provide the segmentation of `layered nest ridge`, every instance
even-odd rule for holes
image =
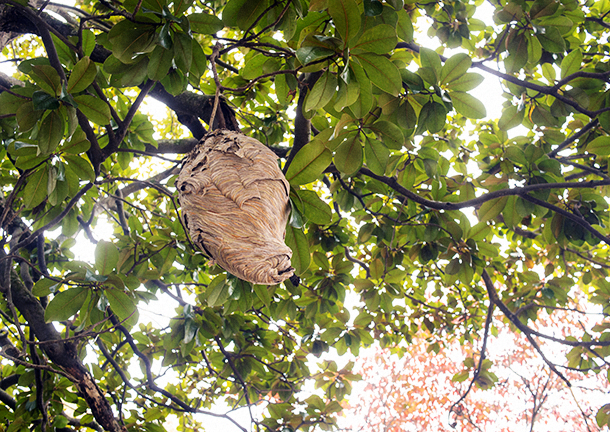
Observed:
[[[256,284],[275,285],[291,277],[295,273],[290,262],[292,251],[284,242],[286,225],[290,212],[289,197],[290,187],[278,165],[276,155],[259,141],[234,131],[217,130],[206,135],[186,158],[176,183],[185,224],[194,243],[208,254],[218,265],[239,278]]]

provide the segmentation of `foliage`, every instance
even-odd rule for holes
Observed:
[[[566,372],[574,388],[568,389],[557,375],[552,373],[525,339],[514,333],[506,325],[501,325],[497,334],[489,337],[487,354],[477,374],[479,347],[441,342],[438,352],[431,352],[429,342],[430,334],[425,331],[415,337],[414,342],[397,356],[388,349],[378,349],[357,359],[356,370],[363,375],[363,382],[358,384],[361,388],[349,401],[339,422],[344,430],[391,431],[470,431],[491,430],[505,432],[521,430],[559,430],[582,431],[602,430],[595,423],[594,416],[603,402],[600,396],[607,392],[607,378],[601,374],[585,377],[575,371]],[[560,313],[553,316],[542,316],[537,324],[541,326],[538,330],[556,329],[566,336],[575,330],[584,317],[571,313]],[[547,350],[553,348],[540,340]]]
[[[609,313],[608,160],[610,153],[610,110],[608,37],[610,4],[604,0],[500,0],[491,6],[480,1],[326,0],[84,1],[75,9],[47,2],[0,0],[0,36],[4,58],[19,67],[12,77],[0,75],[0,177],[2,181],[0,283],[3,325],[1,430],[95,429],[161,431],[170,415],[180,415],[180,430],[199,430],[219,401],[236,407],[260,405],[252,420],[260,430],[331,429],[357,375],[325,354],[355,354],[370,344],[401,350],[426,328],[433,352],[448,343],[469,344],[502,327],[521,335],[554,376],[568,387],[573,373],[604,376],[610,351]],[[189,242],[179,215],[174,184],[181,159],[210,128],[238,129],[272,148],[291,185],[292,213],[286,238],[301,285],[250,286],[214,266]],[[564,336],[535,326],[541,315],[579,308],[595,321]],[[472,91],[486,79],[499,79],[504,89],[501,119],[487,119],[485,107]],[[138,322],[139,314],[158,299],[172,319],[167,327]],[[78,233],[84,233],[95,252],[91,262],[76,259]],[[153,118],[143,108],[151,97],[168,107],[166,119]],[[600,427],[610,422],[610,410],[604,405],[595,419]],[[548,355],[550,344],[570,348],[565,358]],[[114,231],[102,240],[96,228],[107,219]],[[494,23],[482,21],[479,12],[486,7]],[[431,37],[439,49],[421,47]]]

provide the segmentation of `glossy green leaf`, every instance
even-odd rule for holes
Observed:
[[[63,119],[57,111],[51,111],[42,122],[39,127],[38,137],[38,142],[41,154],[48,155],[54,151],[59,144],[64,134],[65,123]]]
[[[356,118],[361,118],[368,114],[373,105],[372,85],[362,67],[354,62],[351,62],[350,69],[353,73],[360,88],[359,93],[359,97],[349,108]]]
[[[357,57],[371,82],[380,89],[395,96],[398,96],[402,90],[402,79],[397,66],[385,57],[373,54],[360,54]]]
[[[475,73],[465,73],[465,74],[451,82],[447,87],[450,91],[469,91],[475,88],[479,85],[484,81],[484,77],[482,75]]]
[[[389,160],[390,152],[386,146],[380,141],[373,139],[367,139],[365,142],[365,155],[367,167],[377,175],[384,175]]]
[[[208,287],[207,292],[207,302],[210,307],[220,306],[225,303],[228,299],[230,295],[230,287],[226,280],[226,274],[221,274],[214,278]]]
[[[95,79],[97,72],[96,64],[88,58],[90,57],[83,57],[74,67],[67,82],[67,91],[70,93],[77,93],[83,91],[92,84]]]
[[[453,56],[448,59],[442,67],[440,75],[440,80],[441,84],[451,83],[453,81],[461,77],[468,71],[472,64],[472,61],[468,55],[461,53]]]
[[[361,141],[359,135],[348,137],[348,138],[339,145],[335,151],[334,160],[335,165],[340,172],[349,175],[355,174],[361,167],[363,163],[363,151]]]
[[[286,173],[286,179],[293,185],[300,185],[310,183],[319,178],[324,170],[328,167],[332,159],[332,153],[326,148],[325,143],[331,136],[333,131],[332,129],[327,129],[319,134],[301,149],[295,156]]]
[[[415,134],[417,135],[422,133],[427,130],[431,133],[436,133],[441,131],[445,125],[446,117],[446,111],[443,105],[436,102],[427,102],[421,109],[418,119],[417,128]]]
[[[388,53],[394,49],[397,42],[396,29],[389,25],[385,24],[382,24],[366,30],[352,47],[351,50],[352,54],[365,53],[369,52],[377,54],[384,54]]]
[[[29,209],[37,206],[42,203],[47,196],[48,174],[48,166],[45,164],[34,172],[28,179],[23,192],[25,208]]]
[[[156,34],[153,27],[132,22],[127,20],[124,20],[114,25],[108,35],[108,39],[112,45],[112,52],[115,57],[125,64],[136,62],[138,54],[150,52],[155,48],[155,44]]]
[[[194,13],[187,16],[190,24],[191,29],[194,33],[207,34],[213,34],[223,29],[224,25],[222,21],[217,17],[207,13],[202,12],[198,13]]]
[[[600,136],[589,142],[586,148],[587,152],[594,154],[598,156],[606,156],[610,155],[610,136]]]
[[[174,61],[176,65],[182,72],[186,74],[189,70],[191,66],[192,60],[192,46],[193,40],[189,35],[180,32],[175,35],[173,48],[174,54]]]
[[[568,54],[563,59],[561,63],[561,79],[564,79],[568,76],[580,70],[582,66],[583,57],[582,53],[579,49],[575,49]]]
[[[537,37],[543,48],[547,51],[554,53],[561,53],[565,51],[566,47],[565,42],[560,32],[557,28],[553,27],[545,27],[543,32],[537,33]]]
[[[159,45],[154,50],[151,55],[150,60],[148,64],[147,71],[148,77],[152,80],[159,81],[165,77],[169,71],[170,67],[172,66],[173,56],[173,51],[166,49]]]
[[[58,99],[43,91],[35,91],[32,96],[32,103],[29,107],[29,110],[35,109],[36,110],[52,110],[57,109],[61,106]],[[19,114],[17,114],[18,122],[19,120]],[[22,104],[20,110],[24,105]]]
[[[482,102],[469,94],[464,92],[449,92],[455,110],[466,117],[474,119],[479,119],[486,116],[486,109]]]
[[[421,66],[424,68],[430,68],[433,72],[435,76],[437,81],[440,78],[442,70],[442,63],[439,54],[432,50],[431,49],[422,47],[420,50],[420,56]]]
[[[301,229],[298,229],[288,225],[286,229],[286,236],[285,240],[286,244],[292,251],[291,263],[295,270],[295,274],[302,275],[307,269],[311,261],[311,257],[307,238]]]
[[[95,252],[95,261],[96,267],[98,271],[101,275],[107,275],[111,273],[116,267],[119,259],[119,252],[116,246],[112,243],[107,241],[102,240],[96,245]]]
[[[52,66],[44,65],[32,65],[30,76],[42,89],[51,94],[57,96],[61,93],[61,80],[58,73]]]
[[[479,209],[477,213],[480,221],[485,222],[493,219],[497,217],[501,213],[505,206],[508,200],[508,196],[497,198],[484,202]]]
[[[508,130],[517,126],[521,124],[524,118],[525,110],[519,110],[518,107],[511,105],[504,110],[500,119],[498,123],[499,128],[503,130]]]
[[[137,312],[136,305],[133,299],[123,291],[118,289],[106,289],[104,292],[113,313],[118,317],[120,321],[125,321]]]
[[[338,34],[346,45],[352,38],[358,34],[361,24],[361,20],[358,5],[354,0],[328,0],[328,12],[332,18]]]
[[[236,26],[243,30],[248,30],[255,22],[260,15],[264,12],[268,5],[268,0],[229,0],[223,10],[222,16],[222,20],[226,26]]]
[[[310,91],[308,92],[304,106],[305,111],[315,110],[324,107],[332,98],[335,95],[337,87],[337,80],[334,74],[328,71],[321,76]]]
[[[55,295],[46,307],[44,315],[45,322],[59,321],[63,321],[68,319],[80,311],[89,295],[89,288],[74,287],[63,291]]]
[[[369,126],[368,129],[374,132],[386,147],[396,150],[402,150],[405,141],[401,128],[395,124],[384,120],[380,120]]]
[[[407,42],[411,42],[413,39],[413,35],[414,31],[413,26],[411,19],[409,15],[405,10],[401,8],[398,12],[398,20],[396,30],[397,35],[402,41]]]
[[[99,125],[105,125],[109,123],[111,115],[109,106],[101,99],[93,96],[83,94],[74,97],[74,98],[78,105],[78,109],[87,117],[87,119]]]
[[[316,46],[309,46],[300,48],[296,52],[296,56],[299,61],[304,65],[320,60],[324,58],[331,57],[337,53],[333,50],[327,48]]]
[[[68,164],[68,166],[74,173],[78,178],[82,180],[93,181],[95,177],[94,171],[89,161],[77,155],[68,155],[66,154],[62,156]]]
[[[330,207],[327,203],[320,199],[318,195],[315,191],[307,190],[298,190],[297,193],[300,199],[300,204],[302,204],[302,214],[311,222],[320,225],[326,225],[330,223],[332,218],[332,212]]]

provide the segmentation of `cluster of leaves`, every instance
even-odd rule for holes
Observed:
[[[567,372],[575,388],[567,389],[560,378],[548,370],[540,357],[530,349],[528,341],[512,333],[507,326],[499,326],[497,334],[489,337],[487,358],[479,364],[479,352],[471,345],[461,345],[456,341],[449,343],[442,342],[438,353],[431,355],[429,347],[430,334],[425,331],[415,336],[413,344],[398,354],[389,349],[372,350],[357,360],[356,369],[363,377],[362,388],[346,405],[339,423],[344,430],[397,431],[449,431],[457,429],[466,431],[493,430],[508,432],[518,430],[564,430],[583,431],[600,430],[592,420],[583,420],[582,411],[592,418],[602,403],[599,396],[607,391],[608,381],[601,374],[586,378],[577,372]],[[582,316],[565,312],[556,317],[542,316],[538,324],[543,328],[552,327],[564,334],[573,332],[582,320]],[[467,399],[462,397],[468,390],[472,386]]]
[[[343,399],[358,376],[325,357],[327,352],[357,355],[364,346],[401,347],[424,329],[430,334],[429,353],[451,340],[466,344],[495,330],[500,320],[507,320],[564,386],[572,379],[562,368],[593,374],[605,373],[610,349],[608,315],[608,159],[610,152],[610,53],[602,41],[609,32],[607,1],[547,0],[497,2],[492,25],[475,18],[480,1],[413,2],[400,0],[253,0],[81,2],[78,10],[45,3],[36,8],[23,0],[0,0],[0,33],[14,39],[2,52],[19,67],[13,77],[0,76],[0,176],[3,185],[0,203],[2,320],[11,336],[0,341],[10,364],[2,367],[2,428],[13,431],[28,423],[38,430],[72,427],[110,430],[162,430],[172,413],[180,413],[182,430],[196,430],[219,400],[237,406],[261,404],[262,416],[250,418],[260,430],[333,429]],[[206,256],[192,247],[180,219],[173,182],[180,166],[174,155],[187,153],[206,132],[209,127],[240,128],[275,151],[291,188],[292,216],[285,235],[301,285],[252,286],[208,264]],[[576,310],[575,297],[584,299],[584,314],[601,305],[593,325],[561,338],[534,327],[543,311]],[[501,119],[486,119],[486,107],[472,93],[485,79],[481,71],[502,81],[504,102]],[[156,299],[175,306],[169,325],[160,328],[138,321],[140,311]],[[75,260],[76,236],[82,232],[95,249],[94,263]],[[142,108],[145,98],[155,98],[170,109],[166,119],[150,118]],[[548,359],[538,340],[571,347],[564,362]],[[495,385],[490,363],[481,361],[471,379],[487,387]],[[114,228],[109,238],[98,241],[95,226],[105,218]],[[420,47],[424,22],[438,49]],[[600,426],[610,421],[605,409],[596,417]],[[358,309],[346,309],[346,299],[360,302]],[[311,381],[318,388],[313,395],[303,391]],[[64,412],[67,403],[76,408],[71,418]],[[171,378],[166,386],[156,383],[163,374]]]

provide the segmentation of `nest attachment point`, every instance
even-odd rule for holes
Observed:
[[[218,265],[239,278],[256,284],[275,285],[293,276],[294,272],[290,261],[293,251],[284,242],[286,224],[290,213],[289,198],[289,185],[277,164],[277,156],[259,141],[234,131],[217,130],[205,136],[186,158],[176,183],[184,221],[195,244],[207,253]]]

